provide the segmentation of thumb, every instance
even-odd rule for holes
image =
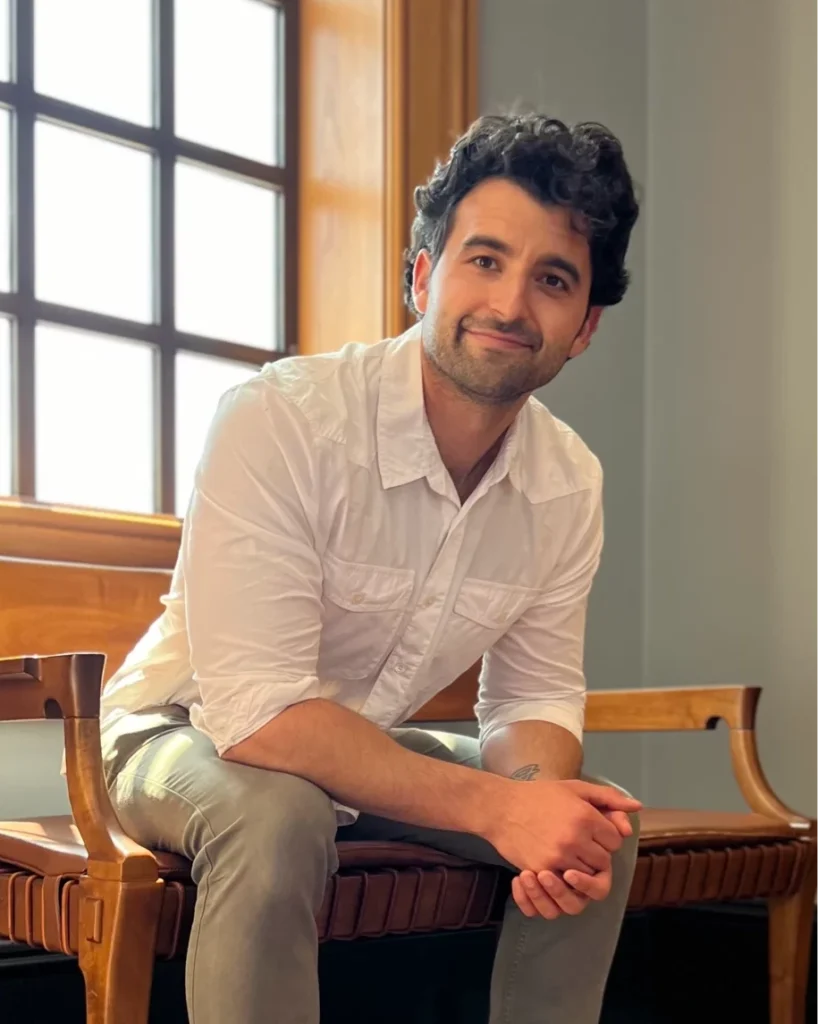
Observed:
[[[605,786],[578,781],[574,783],[573,787],[578,796],[586,800],[594,806],[600,809],[615,811],[634,812],[642,808],[641,802],[610,786]]]

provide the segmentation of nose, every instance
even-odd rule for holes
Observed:
[[[525,275],[507,271],[498,276],[493,283],[489,300],[492,313],[495,318],[506,323],[529,320],[529,312],[527,304],[527,281]]]

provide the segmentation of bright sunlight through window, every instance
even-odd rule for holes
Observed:
[[[287,112],[295,103],[283,87],[291,0],[0,0],[0,493],[39,501],[145,513],[184,513],[206,434],[221,394],[287,352],[284,303],[291,301],[285,272],[284,225],[295,172],[285,145]]]

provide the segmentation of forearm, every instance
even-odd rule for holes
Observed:
[[[582,764],[582,748],[575,736],[566,729],[553,723],[538,721],[521,721],[496,729],[481,745],[482,768],[486,771],[510,778],[547,780],[574,779],[579,777]]]
[[[245,740],[225,752],[222,758],[265,769],[286,772],[310,780],[339,802],[372,814],[426,827],[483,834],[490,825],[488,805],[502,802],[506,781],[468,767],[451,764],[406,750],[363,716],[325,699],[311,699],[291,706]]]

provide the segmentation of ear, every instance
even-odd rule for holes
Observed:
[[[595,307],[590,307],[583,324],[579,332],[573,342],[567,359],[572,359],[582,354],[589,346],[593,335],[598,327],[604,307],[597,306]]]
[[[432,270],[432,261],[429,252],[425,249],[421,249],[416,257],[413,269],[412,295],[415,307],[420,315],[425,315],[428,306],[430,282]]]

